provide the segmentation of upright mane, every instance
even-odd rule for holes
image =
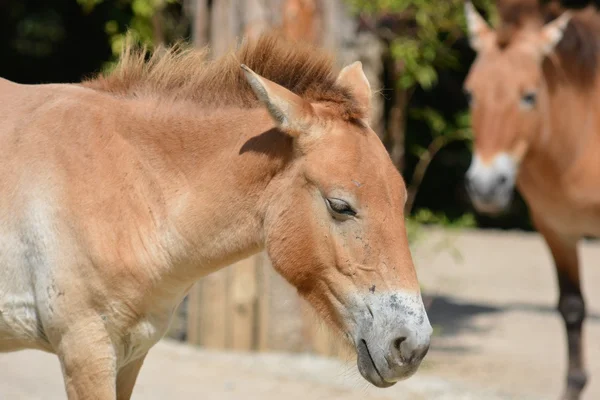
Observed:
[[[266,33],[253,42],[245,41],[237,50],[215,60],[208,60],[207,49],[195,49],[188,45],[178,44],[168,48],[160,47],[153,52],[135,45],[132,40],[127,40],[116,67],[109,74],[99,75],[83,82],[84,86],[123,97],[142,97],[153,96],[157,98],[191,102],[207,107],[230,107],[249,108],[260,107],[259,103],[243,75],[240,64],[245,64],[258,74],[283,86],[311,102],[324,102],[336,107],[343,119],[362,119],[368,111],[359,107],[350,91],[335,84],[336,76],[333,70],[333,60],[329,55],[310,46],[286,40],[271,33]]]
[[[561,40],[555,50],[555,57],[546,59],[543,67],[546,77],[551,85],[558,80],[566,78],[573,83],[590,89],[598,72],[600,49],[600,15],[592,6],[575,12]],[[507,47],[518,38],[519,31],[529,26],[539,27],[559,16],[564,10],[557,1],[527,0],[499,0],[497,6],[500,22],[500,26],[497,31],[497,43],[500,48]]]

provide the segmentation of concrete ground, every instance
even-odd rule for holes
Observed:
[[[419,275],[431,305],[429,315],[438,333],[422,368],[415,376],[388,389],[371,388],[359,375],[353,362],[344,362],[302,355],[220,353],[197,349],[166,340],[152,349],[142,372],[133,399],[266,399],[306,400],[311,399],[348,399],[443,400],[558,399],[563,386],[566,355],[562,322],[553,309],[557,298],[553,270],[546,248],[539,236],[530,234],[467,231],[456,234],[434,231],[426,235],[427,240],[414,251]],[[65,399],[58,363],[54,356],[34,351],[0,354],[0,400],[43,400]],[[595,261],[600,259],[600,244],[585,243],[582,247],[583,273],[590,317],[585,327],[585,351],[591,380],[582,400],[600,399],[600,292],[594,289],[600,285],[600,268],[595,268]],[[442,241],[462,255],[462,260],[454,259],[448,251],[440,253],[432,250]]]

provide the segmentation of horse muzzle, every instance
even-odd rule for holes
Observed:
[[[357,365],[360,373],[368,381],[378,387],[388,387],[413,375],[418,369],[429,348],[432,331],[426,312],[419,294],[390,293],[373,296],[366,299],[368,313],[361,315],[358,332],[354,340],[357,353]]]
[[[513,197],[517,170],[517,165],[513,158],[508,153],[501,153],[493,158],[490,162],[484,163],[477,154],[474,155],[473,160],[465,178],[465,183],[467,192],[476,210],[482,213],[494,215],[500,213],[509,207]]]

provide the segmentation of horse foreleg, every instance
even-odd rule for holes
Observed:
[[[137,377],[145,359],[145,355],[140,358],[131,362],[125,366],[118,372],[117,379],[117,400],[129,400],[133,391]]]
[[[116,388],[117,366],[114,348],[108,335],[102,328],[100,324],[88,323],[78,326],[73,326],[66,333],[62,335],[56,351],[61,364],[68,400],[116,400]]]
[[[536,220],[536,226],[545,239],[552,253],[554,259],[559,289],[558,309],[563,319],[566,330],[568,346],[568,367],[566,387],[562,400],[578,400],[587,382],[587,375],[584,367],[583,352],[582,328],[585,317],[585,304],[582,294],[580,285],[579,262],[577,254],[578,237],[566,237],[551,230]]]
[[[587,381],[587,375],[584,368],[583,355],[583,348],[582,328],[586,313],[584,300],[581,292],[579,280],[574,280],[568,272],[557,269],[558,280],[560,293],[559,300],[558,309],[563,318],[566,330],[568,345],[568,353],[569,361],[567,379],[567,387],[563,399],[566,400],[577,400],[585,386]],[[578,266],[575,266],[576,271]]]

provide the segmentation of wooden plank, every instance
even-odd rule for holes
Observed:
[[[297,293],[297,290],[278,274],[273,272],[271,276],[270,299],[270,303],[269,350],[289,352],[299,352],[306,351],[306,344],[303,339],[302,330],[303,321],[299,317],[301,314],[301,300]]]
[[[237,350],[244,350],[248,351],[252,349],[255,342],[254,332],[256,296],[256,257],[253,256],[238,262],[230,267],[230,275],[231,274],[229,295],[230,297],[228,314],[231,319],[231,343],[230,347]]]
[[[257,303],[257,322],[258,326],[257,333],[258,338],[257,349],[259,351],[268,351],[270,344],[269,336],[270,320],[270,303],[271,299],[270,284],[270,279],[272,271],[272,267],[266,253],[262,253],[257,256]]]
[[[243,22],[241,20],[243,36],[252,40],[257,39],[261,33],[268,29],[269,24],[268,17],[268,7],[265,0],[243,0],[239,6],[243,9],[243,16],[242,14]]]
[[[239,25],[236,17],[237,9],[232,3],[235,0],[213,0],[211,14],[211,36],[210,34],[212,58],[217,58],[227,53],[236,44],[236,37],[238,33]]]
[[[344,361],[356,361],[356,352],[353,345],[349,342],[343,333],[336,329],[328,326],[328,331],[330,339],[331,347],[331,351],[330,356],[336,358],[340,359]]]
[[[310,305],[306,300],[302,299],[301,302],[301,312],[299,316],[302,322],[302,338],[304,345],[304,351],[306,352],[315,353],[314,340],[314,336],[315,312]]]
[[[303,301],[305,312],[303,313],[304,317],[303,324],[307,325],[309,331],[310,341],[310,349],[316,354],[323,356],[330,356],[332,352],[331,349],[330,336],[328,331],[328,327],[326,324],[308,302]]]
[[[304,351],[306,347],[302,334],[302,324],[300,300],[295,288],[291,285],[275,271],[264,253],[259,269],[260,273],[258,293],[259,298],[258,325],[258,350],[263,351],[276,351],[293,352]]]
[[[220,349],[227,349],[228,317],[227,319],[228,287],[228,276],[229,270],[226,268],[213,273],[205,277],[201,280],[201,292],[200,317],[199,321],[200,325],[200,344],[204,347]]]
[[[353,346],[345,340],[339,339],[337,342],[335,355],[333,356],[344,361],[351,361],[356,362],[356,352]]]
[[[307,344],[307,350],[315,354],[323,356],[339,358],[346,361],[351,360],[355,357],[355,351],[352,345],[348,344],[345,339],[341,337],[341,333],[324,321],[310,305],[307,301],[303,301],[302,319],[303,323],[304,339]]]
[[[191,2],[193,6],[192,31],[193,42],[196,47],[203,47],[208,44],[208,33],[209,11],[208,0],[192,0]]]
[[[201,310],[200,306],[201,298],[201,283],[199,282],[193,285],[188,294],[187,315],[187,342],[194,345],[200,345],[200,320]]]

